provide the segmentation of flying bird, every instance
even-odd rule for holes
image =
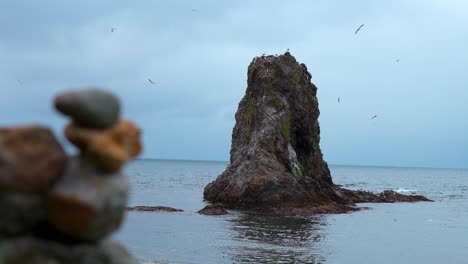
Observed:
[[[197,12],[199,11],[195,9],[191,9],[192,12]]]
[[[340,97],[338,97],[338,103],[340,103]]]
[[[23,84],[18,78],[17,81],[22,87],[23,85]]]
[[[397,59],[393,62],[397,63],[401,60],[399,59]]]
[[[153,82],[149,77],[148,80],[148,81],[153,84],[157,84],[154,82]]]
[[[355,32],[355,35],[359,32],[364,25],[365,24],[363,24],[359,26]]]
[[[111,28],[111,32],[113,32],[117,29],[114,27],[113,27]]]
[[[373,119],[377,118],[377,115],[374,115],[374,116],[370,118]]]

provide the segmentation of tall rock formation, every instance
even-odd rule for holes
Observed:
[[[232,136],[230,165],[217,179],[206,186],[204,192],[205,199],[213,203],[219,203],[231,208],[270,210],[278,209],[281,211],[301,208],[311,212],[340,212],[355,210],[353,200],[358,200],[354,192],[342,189],[334,185],[327,164],[324,160],[320,147],[320,129],[318,121],[319,113],[317,97],[317,88],[311,81],[311,75],[304,64],[300,63],[287,51],[284,55],[255,57],[248,68],[248,85],[245,95],[239,104],[235,117],[236,121]]]

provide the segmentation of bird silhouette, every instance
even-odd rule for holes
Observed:
[[[355,35],[359,32],[364,25],[365,24],[361,24],[357,29],[355,32]]]
[[[393,62],[397,63],[401,60],[399,59],[397,59]]]
[[[18,78],[17,81],[22,87],[23,85],[23,84]]]
[[[197,12],[199,11],[195,9],[191,9],[192,12]]]
[[[342,102],[340,101],[340,97],[338,97],[338,103]]]
[[[116,29],[117,28],[113,27],[111,29],[111,33],[113,33]]]
[[[374,119],[378,117],[379,116],[375,115],[370,118],[373,119]]]
[[[149,77],[148,80],[148,81],[153,84],[157,84],[154,82],[153,82]]]

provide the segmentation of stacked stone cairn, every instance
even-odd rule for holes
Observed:
[[[37,125],[11,128],[0,128],[0,209],[0,264],[38,263],[69,264],[80,263],[138,263],[119,243],[111,241],[108,237],[122,225],[128,200],[129,188],[127,177],[121,173],[122,166],[141,152],[140,129],[130,121],[120,119],[120,104],[118,98],[106,91],[97,89],[84,89],[62,93],[56,96],[54,103],[56,110],[72,119],[65,129],[65,137],[80,150],[78,156],[67,156],[63,148],[53,134],[48,128]]]

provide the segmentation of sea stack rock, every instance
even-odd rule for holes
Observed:
[[[320,140],[320,130],[318,121],[319,111],[316,94],[318,89],[311,81],[311,75],[304,64],[299,64],[291,54],[288,52],[280,56],[265,56],[254,58],[248,69],[248,84],[246,92],[238,107],[235,126],[233,130],[230,165],[215,181],[205,187],[204,196],[207,201],[243,208],[297,204],[319,205],[334,202],[343,202],[342,198],[336,194],[328,166],[323,159],[319,144]]]
[[[235,117],[236,123],[233,130],[230,163],[226,170],[214,181],[208,184],[204,190],[204,199],[214,204],[221,204],[227,208],[263,211],[281,214],[340,213],[357,210],[354,202],[427,201],[427,198],[420,196],[404,196],[378,194],[346,190],[334,185],[327,163],[324,161],[320,146],[319,108],[317,98],[317,88],[311,81],[311,75],[304,64],[299,62],[287,51],[284,55],[255,57],[248,68],[247,87],[245,95],[239,104]]]

